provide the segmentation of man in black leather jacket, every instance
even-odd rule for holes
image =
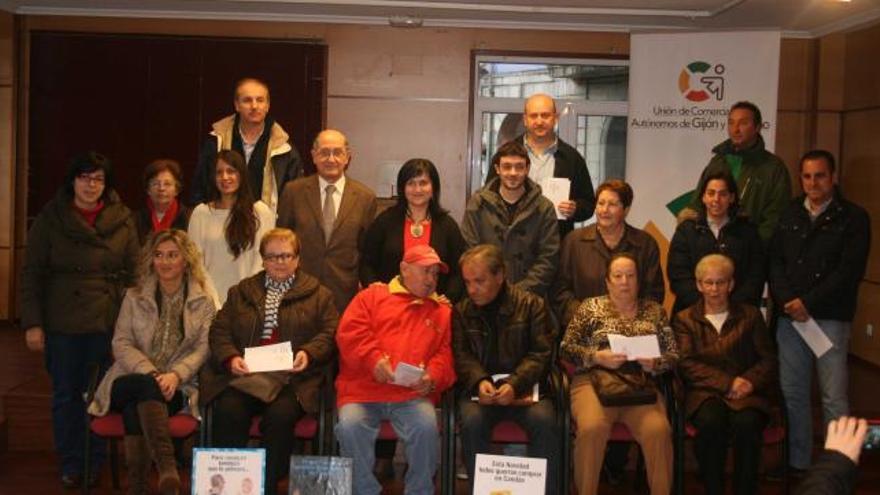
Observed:
[[[544,397],[555,337],[550,318],[542,299],[505,281],[503,254],[498,246],[483,244],[471,248],[462,255],[460,264],[468,295],[456,305],[457,311],[453,321],[453,349],[461,393],[458,401],[464,458],[469,474],[473,480],[476,453],[488,453],[493,427],[503,420],[515,421],[529,434],[528,456],[547,459],[547,493],[555,493],[559,466],[560,438],[553,401]],[[538,385],[538,400],[534,401],[534,387]]]

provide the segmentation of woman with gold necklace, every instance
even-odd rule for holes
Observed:
[[[399,273],[400,262],[406,249],[421,244],[427,244],[434,248],[442,259],[450,268],[449,275],[440,275],[437,292],[456,302],[464,292],[458,268],[458,260],[466,245],[456,222],[440,205],[440,182],[437,170],[433,163],[427,159],[413,158],[404,163],[397,176],[397,203],[379,215],[367,231],[361,249],[360,281],[364,287],[374,282],[388,282]]]

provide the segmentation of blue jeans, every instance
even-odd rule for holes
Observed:
[[[91,363],[99,366],[98,383],[109,365],[111,333],[69,334],[46,333],[45,362],[52,381],[52,412],[54,443],[60,461],[62,474],[70,475],[79,474],[83,471],[85,442],[86,414],[85,394],[88,386],[88,374]],[[91,447],[92,472],[97,473],[106,457],[106,442],[92,434]]]
[[[353,458],[353,495],[378,495],[381,491],[381,486],[372,473],[375,457],[375,444],[381,420],[388,420],[405,447],[408,466],[405,479],[405,495],[434,495],[433,479],[438,463],[439,435],[435,407],[429,399],[416,399],[405,402],[349,403],[339,408],[339,416],[335,431],[341,447],[341,456]]]
[[[811,403],[811,384],[813,364],[815,362],[821,395],[824,421],[826,424],[832,420],[849,413],[848,397],[847,393],[848,383],[847,357],[850,334],[850,322],[835,320],[816,320],[834,346],[818,360],[793,326],[790,318],[780,317],[777,326],[777,340],[779,348],[780,381],[788,416],[788,429],[791,466],[800,469],[807,469],[811,463],[812,441]]]
[[[469,396],[458,401],[460,419],[463,457],[472,484],[474,480],[475,458],[478,453],[491,453],[490,444],[491,436],[495,425],[502,421],[507,420],[515,422],[527,432],[529,441],[527,451],[529,457],[542,458],[547,459],[546,493],[555,493],[559,466],[561,432],[557,425],[555,408],[551,400],[545,398],[530,406],[483,406],[471,400]]]

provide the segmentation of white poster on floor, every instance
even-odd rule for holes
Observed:
[[[545,491],[547,463],[546,459],[497,455],[477,454],[476,458],[473,495],[543,495]]]
[[[264,493],[264,483],[265,449],[194,448],[193,450],[192,481],[191,494],[197,495],[235,494],[240,495],[260,495]]]
[[[777,30],[747,32],[685,33],[658,33],[632,34],[631,41],[626,176],[636,195],[628,219],[628,223],[670,240],[675,229],[677,212],[689,198],[703,169],[712,157],[712,148],[727,139],[727,113],[733,103],[744,100],[754,102],[761,110],[764,122],[761,134],[768,150],[772,150],[775,142],[779,64],[780,34]]]

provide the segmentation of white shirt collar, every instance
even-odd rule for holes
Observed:
[[[813,210],[812,205],[808,197],[805,197],[804,202],[804,206],[807,211],[812,219],[814,219],[821,215],[828,207],[833,199],[833,196],[832,196],[818,207],[816,211]]]
[[[344,173],[333,185],[334,185],[338,193],[342,194],[344,190],[346,182],[346,177]],[[328,185],[331,183],[327,181],[319,175],[318,178],[319,183],[319,187],[321,194],[324,194]]]

